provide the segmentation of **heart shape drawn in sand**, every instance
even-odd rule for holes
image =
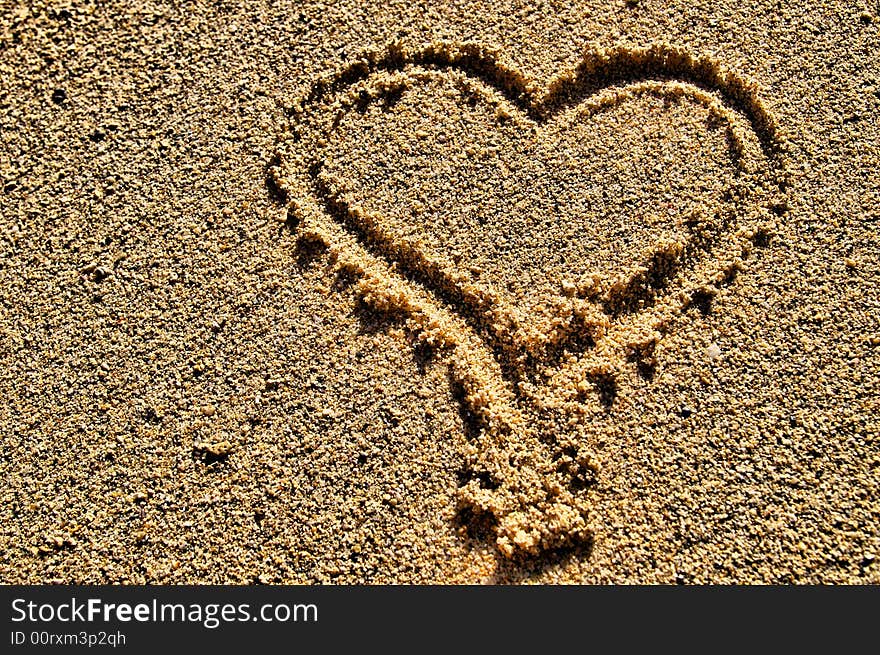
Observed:
[[[754,245],[766,239],[785,210],[785,141],[753,85],[713,60],[665,45],[589,51],[577,66],[540,85],[503,64],[501,55],[478,45],[434,44],[412,51],[400,46],[369,52],[313,86],[293,104],[291,135],[280,145],[270,177],[284,198],[301,239],[326,245],[339,270],[356,279],[359,296],[371,307],[405,316],[415,340],[445,354],[473,428],[467,454],[469,471],[460,491],[461,513],[489,521],[502,555],[531,555],[591,538],[588,492],[596,471],[587,450],[590,407],[612,403],[620,374],[631,361],[644,377],[657,365],[659,341],[689,306],[704,306],[736,273]],[[598,391],[600,403],[587,402]]]

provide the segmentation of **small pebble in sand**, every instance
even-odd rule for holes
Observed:
[[[212,405],[208,404],[201,407],[200,412],[203,416],[208,417],[214,416],[216,413],[216,408]]]
[[[717,344],[713,342],[708,347],[706,353],[710,360],[718,360],[721,356],[722,352],[720,348]]]
[[[209,443],[201,443],[194,446],[195,451],[211,457],[217,459],[225,458],[235,450],[235,446],[229,441],[224,440],[219,442]]]
[[[46,537],[46,541],[52,546],[58,549],[62,548],[65,544],[64,538],[58,535],[51,535]]]

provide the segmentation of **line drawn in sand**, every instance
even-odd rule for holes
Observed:
[[[499,550],[505,557],[521,557],[590,542],[593,530],[588,491],[598,471],[585,445],[589,431],[582,409],[595,394],[605,407],[613,404],[621,371],[633,366],[647,378],[657,365],[659,340],[688,307],[706,308],[714,295],[734,278],[753,246],[764,244],[787,209],[786,141],[753,84],[714,61],[665,44],[588,51],[577,66],[540,85],[502,63],[500,54],[479,45],[440,43],[411,50],[399,45],[368,52],[314,85],[290,107],[291,130],[270,164],[270,182],[287,206],[288,220],[304,242],[323,244],[339,272],[355,280],[358,295],[370,308],[403,316],[419,346],[443,353],[471,426],[467,453],[468,473],[460,488],[460,512],[468,519],[490,527]],[[389,110],[406,94],[418,94],[443,77],[472,91],[472,106],[489,103],[502,115],[515,116],[522,129],[541,135],[557,120],[587,123],[606,111],[637,98],[687,99],[722,126],[733,180],[718,202],[685,216],[681,234],[655,239],[638,259],[621,268],[582,276],[527,307],[497,285],[476,278],[425,240],[407,235],[362,203],[364,199],[328,163],[327,155],[345,117],[380,105]]]

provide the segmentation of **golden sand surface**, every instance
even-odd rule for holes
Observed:
[[[455,3],[382,2],[4,3],[0,9],[0,248],[0,475],[0,581],[113,583],[867,583],[880,581],[880,293],[880,6],[871,3],[613,2]]]

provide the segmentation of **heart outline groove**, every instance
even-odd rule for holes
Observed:
[[[270,163],[270,182],[286,205],[288,221],[303,241],[323,244],[339,272],[355,280],[358,297],[373,309],[404,317],[414,342],[444,354],[473,433],[466,448],[467,474],[458,492],[461,514],[491,526],[499,552],[506,557],[526,557],[591,541],[594,530],[587,491],[599,472],[584,444],[588,441],[583,399],[595,390],[606,405],[613,401],[621,368],[632,363],[648,377],[657,365],[660,341],[682,311],[713,297],[734,278],[754,246],[764,244],[787,209],[787,146],[782,131],[759,97],[757,86],[715,61],[666,44],[588,50],[578,65],[541,85],[502,63],[501,54],[477,44],[436,43],[410,50],[398,44],[370,51],[314,84],[290,106],[291,129]],[[427,253],[421,244],[392,234],[327,172],[321,155],[345,113],[392,100],[433,76],[454,72],[496,91],[508,108],[540,126],[572,107],[585,119],[638,96],[688,98],[725,125],[725,137],[738,182],[726,191],[726,201],[712,217],[689,217],[687,238],[657,242],[646,258],[621,275],[588,279],[570,288],[538,320],[525,320],[498,291],[476,282]]]

